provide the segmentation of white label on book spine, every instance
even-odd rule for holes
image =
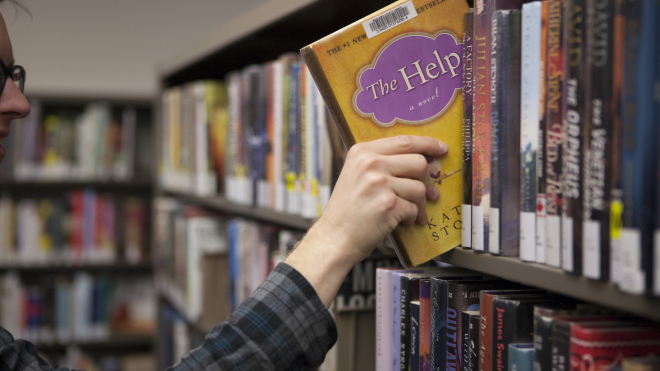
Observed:
[[[584,277],[595,279],[600,279],[601,275],[600,265],[601,267],[600,240],[600,231],[601,227],[600,222],[591,220],[583,221],[583,262],[582,267]]]
[[[478,251],[485,252],[484,243],[484,215],[482,206],[472,206],[472,243],[473,250]]]
[[[462,243],[461,243],[464,248],[472,248],[472,206],[467,204],[462,204],[461,208],[462,220],[461,225],[462,239]]]
[[[280,212],[284,212],[285,208],[286,194],[286,190],[285,183],[278,180],[275,184],[275,201],[274,206],[275,210]]]
[[[560,216],[554,215],[548,215],[546,218],[546,264],[550,266],[557,267],[561,267],[561,220]]]
[[[573,218],[564,217],[560,220],[562,220],[562,254],[562,268],[567,271],[572,272],[574,271],[573,263]]]
[[[621,273],[619,285],[620,289],[629,293],[640,294],[645,291],[645,274],[641,269],[641,230],[632,228],[623,228],[621,231],[621,246],[620,251]]]
[[[654,260],[653,268],[654,276],[654,285],[653,289],[656,296],[660,296],[660,230],[654,230],[654,238],[653,242],[654,248],[653,254]]]
[[[407,21],[416,17],[417,13],[412,1],[408,1],[377,17],[362,23],[368,39],[378,35]]]
[[[489,252],[493,254],[501,254],[499,242],[499,235],[500,225],[499,221],[500,217],[500,212],[499,208],[490,208],[489,233]]]
[[[616,238],[612,237],[610,241],[610,281],[617,285],[620,281],[621,275],[621,257],[620,259],[621,251],[621,241],[620,236]]]
[[[536,213],[532,212],[521,212],[520,219],[520,259],[527,262],[536,262],[536,228],[535,224],[536,220]]]
[[[537,196],[536,228],[536,262],[542,264],[546,263],[546,195],[538,193]]]

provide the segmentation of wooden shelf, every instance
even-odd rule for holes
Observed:
[[[68,274],[83,271],[96,273],[117,274],[150,274],[153,269],[152,263],[131,264],[124,262],[119,263],[101,264],[22,264],[21,263],[15,264],[0,265],[0,273],[11,270],[23,274]]]
[[[644,295],[635,295],[622,292],[611,282],[591,280],[581,276],[569,274],[558,268],[554,268],[539,264],[523,262],[517,258],[496,256],[486,253],[477,253],[473,251],[460,248],[456,248],[436,258],[436,260],[499,277],[512,281],[548,290],[556,293],[623,311],[656,321],[660,321],[660,298]]]
[[[256,207],[240,205],[231,202],[221,197],[201,197],[183,194],[178,192],[164,191],[162,193],[166,196],[173,197],[183,202],[197,205],[206,208],[237,216],[248,218],[254,220],[273,224],[287,228],[298,230],[305,231],[311,227],[314,221],[300,216],[279,212],[273,210]]]

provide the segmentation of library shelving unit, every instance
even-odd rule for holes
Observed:
[[[12,137],[3,144],[11,154],[3,161],[0,197],[7,197],[15,203],[21,200],[50,200],[62,198],[74,191],[91,190],[99,194],[108,195],[115,208],[114,231],[117,251],[115,259],[86,260],[54,259],[50,256],[25,259],[16,256],[11,259],[6,255],[0,256],[0,277],[10,273],[15,274],[26,287],[41,287],[41,283],[59,280],[70,282],[80,273],[85,273],[93,277],[103,276],[111,280],[115,278],[128,279],[140,279],[149,283],[153,275],[153,265],[150,259],[128,262],[122,254],[124,229],[118,225],[122,222],[122,205],[119,201],[129,197],[141,200],[144,206],[143,253],[150,256],[150,212],[154,186],[150,152],[153,127],[153,101],[144,97],[124,97],[31,95],[27,94],[30,103],[38,102],[39,109],[35,110],[33,105],[32,114],[37,113],[40,126],[47,115],[64,114],[74,118],[83,113],[90,103],[102,102],[108,105],[113,117],[121,117],[122,111],[129,106],[135,111],[132,140],[134,162],[128,162],[133,175],[124,177],[120,180],[112,176],[92,176],[82,177],[50,174],[46,176],[37,174],[17,176],[13,153],[19,124],[25,126],[25,122],[12,125]],[[155,333],[151,331],[126,332],[122,331],[104,336],[82,340],[67,336],[68,340],[56,339],[27,338],[33,341],[42,355],[63,356],[71,346],[95,357],[103,357],[108,355],[153,354],[155,347]],[[75,142],[71,143],[68,136],[66,145],[75,149]],[[54,307],[45,310],[55,312]]]
[[[389,4],[389,0],[374,0],[354,2],[346,0],[267,0],[245,13],[238,16],[215,32],[193,41],[189,50],[161,64],[159,69],[161,90],[198,80],[212,79],[223,80],[228,72],[242,69],[251,64],[258,64],[277,59],[282,54],[295,51]],[[622,292],[610,283],[591,280],[566,273],[561,270],[537,264],[524,263],[517,258],[509,258],[477,253],[457,247],[452,251],[440,256],[436,260],[532,286],[630,313],[653,320],[660,321],[660,299],[642,295],[633,295]],[[185,203],[195,205],[208,209],[301,231],[307,230],[313,222],[307,219],[260,208],[234,204],[221,196],[201,197],[159,188],[155,195],[173,198]],[[163,303],[167,303],[187,318],[185,305],[171,294],[167,287],[160,287],[158,291]],[[201,332],[207,331],[209,327],[189,320],[189,326]]]

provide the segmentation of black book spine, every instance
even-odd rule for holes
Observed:
[[[417,302],[411,302],[409,307],[410,311],[410,320],[411,324],[410,329],[410,358],[409,367],[405,369],[412,371],[419,371],[419,337],[420,339],[419,326],[420,304],[417,300]]]
[[[546,207],[546,264],[556,267],[561,267],[561,239],[562,185],[562,156],[564,103],[563,98],[564,70],[564,52],[563,45],[564,25],[562,21],[565,0],[549,0],[548,9],[548,32],[546,62],[547,66],[545,108],[546,106],[545,157]]]
[[[587,85],[588,65],[586,61],[586,0],[567,0],[564,15],[564,47],[566,59],[566,72],[563,89],[563,97],[566,110],[564,123],[565,143],[562,149],[563,171],[564,180],[562,222],[562,268],[566,271],[581,275],[582,267],[582,230],[584,217],[583,210],[583,188],[584,148],[586,116],[589,110],[589,102]]]
[[[469,337],[470,333],[469,329],[470,323],[470,312],[464,310],[461,315],[462,319],[462,350],[463,350],[461,359],[462,357],[461,371],[469,371],[469,353],[470,339]]]
[[[519,256],[520,188],[520,108],[521,10],[501,10],[493,13],[492,27],[493,33],[491,69],[491,211],[489,245],[490,252],[507,256]]]
[[[417,298],[415,298],[415,286],[419,279],[405,276],[401,276],[401,287],[400,328],[400,370],[403,371],[408,370],[409,367],[411,327],[409,310],[411,301],[419,300],[419,294],[417,289]]]
[[[462,89],[463,99],[463,183],[462,222],[461,226],[462,232],[462,246],[466,248],[471,248],[471,221],[472,215],[471,211],[472,197],[472,120],[473,94],[473,13],[464,13],[463,21],[464,23],[463,44],[463,87]]]
[[[533,343],[533,311],[534,305],[541,303],[542,299],[530,301],[526,300],[499,298],[493,299],[493,316],[492,371],[504,371],[508,370],[508,348],[509,344],[518,343]]]
[[[480,334],[480,320],[481,318],[479,314],[471,314],[469,321],[469,358],[468,371],[478,371],[479,365],[479,351],[478,353]]]
[[[440,367],[439,363],[441,359],[439,355],[445,351],[444,346],[445,342],[444,340],[446,328],[446,306],[441,305],[442,298],[441,289],[444,289],[446,294],[446,284],[443,288],[443,280],[439,278],[431,278],[431,326],[430,347],[431,370],[435,371],[437,370],[444,371],[444,367]]]
[[[533,323],[534,331],[534,337],[533,341],[534,345],[534,371],[551,371],[552,361],[552,331],[553,317],[550,315],[544,315],[543,309],[535,306]]]
[[[590,73],[589,80],[589,96],[591,109],[586,113],[584,150],[585,164],[583,182],[584,219],[583,226],[583,276],[594,279],[609,279],[610,251],[610,205],[612,193],[612,133],[614,106],[612,86],[613,78],[613,54],[614,0],[587,0],[587,20],[586,24],[587,52],[586,58]]]
[[[570,323],[563,321],[554,321],[552,328],[552,371],[567,371],[569,366],[570,342]]]

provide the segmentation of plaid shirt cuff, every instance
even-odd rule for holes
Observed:
[[[185,355],[179,364],[173,366],[175,370],[297,370],[319,367],[327,353],[337,340],[337,332],[334,320],[308,281],[295,269],[284,263],[280,263],[250,297],[236,309],[228,321],[218,325],[209,333],[201,346]]]

